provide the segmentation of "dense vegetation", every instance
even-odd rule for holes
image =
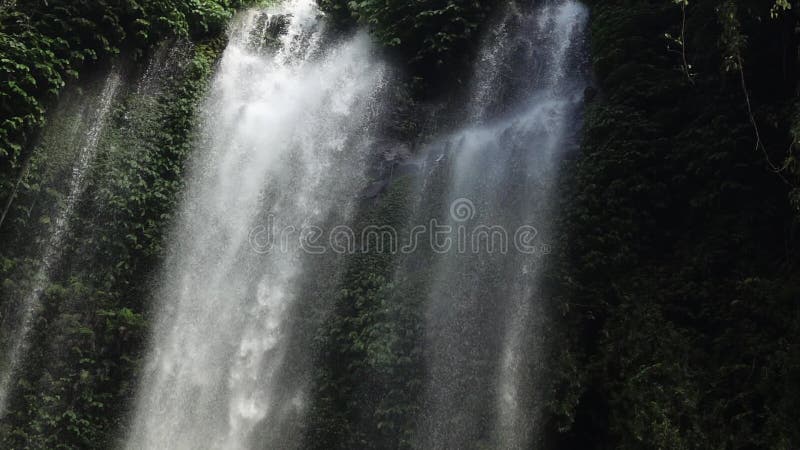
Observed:
[[[563,339],[554,339],[555,393],[552,445],[561,448],[792,448],[800,442],[798,382],[800,378],[800,294],[797,191],[796,134],[798,79],[798,8],[785,2],[713,1],[668,1],[592,2],[592,53],[599,94],[588,103],[582,152],[568,167],[564,181],[561,226],[565,245],[560,252],[551,287],[566,320]]]
[[[316,344],[320,354],[315,375],[315,400],[308,429],[308,448],[322,449],[341,448],[410,448],[415,421],[418,414],[417,400],[422,384],[420,341],[423,327],[419,287],[425,284],[418,277],[412,286],[394,278],[395,255],[386,249],[378,250],[377,236],[372,236],[370,242],[362,244],[373,251],[349,257],[339,293],[334,300],[334,310],[319,333]],[[410,179],[398,180],[377,206],[367,206],[363,217],[357,218],[357,229],[377,223],[402,229],[408,213],[407,197]]]
[[[81,142],[69,140],[82,115],[93,114],[85,106],[95,104],[104,76],[112,62],[124,80],[140,78],[150,60],[170,67],[162,77],[163,88],[144,97],[122,87],[115,97],[108,130],[100,135],[102,151],[88,176],[87,196],[82,197],[63,245],[64,258],[45,286],[24,363],[18,369],[7,411],[0,421],[0,445],[5,448],[110,448],[119,437],[132,399],[136,371],[147,333],[148,279],[162,257],[162,240],[182,187],[183,162],[189,150],[196,106],[203,93],[215,61],[223,47],[222,32],[235,4],[226,1],[114,2],[32,1],[6,5],[0,13],[3,74],[0,168],[4,220],[0,229],[0,272],[3,321],[13,320],[22,300],[41,277],[38,260],[47,241],[56,208],[65,202],[65,182]],[[47,112],[56,121],[41,135],[46,109],[60,96],[62,106]]]
[[[480,32],[487,23],[497,0],[439,0],[420,2],[411,2],[403,0],[367,0],[359,1],[337,0],[318,0],[319,7],[330,14],[335,22],[345,25],[359,23],[367,26],[379,42],[401,55],[418,85],[435,85],[455,79],[462,82],[460,74],[466,71],[465,63],[469,60]]]
[[[196,37],[219,34],[230,16],[231,8],[241,3],[237,0],[106,1],[13,0],[3,2],[0,11],[0,69],[2,76],[0,86],[0,164],[2,200],[4,206],[14,188],[12,175],[32,152],[26,146],[35,141],[35,134],[44,123],[46,108],[62,90],[67,81],[77,78],[82,69],[100,60],[105,60],[124,51],[126,57],[136,59],[153,44],[166,37]]]
[[[597,88],[588,91],[583,145],[565,167],[560,212],[561,247],[549,263],[548,284],[554,316],[563,318],[559,332],[551,335],[551,400],[549,404],[547,446],[557,448],[789,448],[800,440],[798,382],[800,378],[800,280],[797,275],[800,168],[795,147],[798,136],[798,5],[785,2],[633,0],[591,3],[591,49]],[[374,311],[363,306],[366,298],[380,306],[385,273],[381,266],[359,271],[347,314],[331,326],[345,338],[329,342],[332,365],[350,376],[323,378],[327,390],[345,389],[337,395],[317,393],[337,407],[339,422],[328,424],[326,439],[344,447],[379,442],[407,443],[402,429],[388,431],[379,424],[364,429],[377,410],[371,399],[391,396],[366,397],[362,390],[369,377],[357,367],[374,360]],[[321,1],[323,7],[346,17],[345,11],[370,26],[381,41],[415,60],[455,61],[469,59],[475,35],[455,32],[446,56],[438,55],[429,30],[452,30],[446,23],[426,21],[431,17],[453,19],[429,3],[348,2]],[[442,3],[442,9],[466,7],[458,23],[492,8],[492,3]],[[395,398],[398,413],[418,409],[413,389],[407,387],[405,395]],[[411,365],[400,371],[413,381],[425,368]],[[419,344],[410,339],[406,357],[418,359]],[[436,70],[415,72],[436,81]],[[383,349],[384,359],[397,352]]]
[[[800,105],[797,100],[800,76],[800,4],[784,0],[591,0],[591,51],[597,88],[588,91],[582,147],[564,167],[558,228],[562,235],[547,270],[547,287],[559,328],[551,337],[547,446],[551,448],[794,448],[800,440],[800,298],[798,223],[800,219]],[[101,154],[66,245],[69,256],[46,288],[32,335],[32,345],[6,415],[0,421],[0,443],[6,448],[109,448],[120,435],[131,401],[133,385],[148,326],[148,278],[161,261],[163,236],[182,186],[183,163],[189,151],[195,108],[223,44],[220,31],[239,1],[209,0],[133,1],[46,1],[0,2],[0,240],[0,299],[4,319],[36,280],[37,236],[46,236],[54,206],[63,203],[63,179],[73,154],[59,150],[60,129],[52,137],[38,134],[58,95],[71,95],[74,103],[91,102],[93,87],[114,59],[128,78],[137,78],[158,42],[185,43],[163,90],[150,99],[122,92],[103,140],[112,151]],[[374,252],[349,258],[330,315],[315,336],[316,365],[307,443],[314,448],[411,448],[423,368],[420,291],[426,285],[425,273],[412,272],[394,280],[398,261],[390,255]],[[322,9],[342,26],[362,23],[409,66],[410,86],[420,82],[457,92],[451,73],[471,59],[477,41],[501,1],[318,0]],[[400,179],[376,203],[364,202],[356,222],[404,225],[410,188]],[[396,123],[389,125],[398,139],[417,141],[414,108],[425,109],[430,98],[408,99],[399,87]]]

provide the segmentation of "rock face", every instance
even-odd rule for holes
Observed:
[[[413,153],[410,145],[404,142],[387,139],[375,142],[372,154],[376,155],[370,164],[368,173],[373,181],[364,189],[360,196],[362,200],[378,199],[392,184],[393,180],[402,175],[415,172],[419,167],[418,163],[413,160]]]
[[[291,20],[291,14],[275,14],[263,12],[256,18],[253,27],[258,31],[248,37],[251,46],[272,51],[280,50],[281,44],[281,37],[287,34]]]

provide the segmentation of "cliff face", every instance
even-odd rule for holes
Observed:
[[[163,239],[182,187],[183,165],[189,149],[196,108],[224,42],[224,27],[232,7],[224,2],[207,2],[200,10],[184,2],[6,2],[0,14],[3,74],[0,173],[3,218],[0,228],[0,286],[3,401],[0,423],[0,445],[7,448],[110,448],[124,425],[147,332],[148,281],[163,255]]]
[[[788,448],[798,443],[798,376],[800,368],[800,344],[797,339],[799,309],[797,173],[794,126],[797,104],[798,62],[797,9],[779,12],[764,2],[696,2],[629,1],[592,3],[592,55],[598,93],[588,100],[582,150],[565,172],[561,212],[562,247],[552,274],[553,288],[565,321],[564,336],[553,345],[558,395],[552,428],[568,431],[554,436],[553,446],[573,448]]]
[[[542,328],[544,380],[520,392],[538,392],[520,404],[547,403],[531,441],[552,448],[794,448],[800,439],[800,295],[798,224],[800,205],[798,78],[800,74],[800,6],[797,2],[744,0],[600,0],[588,2],[592,87],[585,91],[582,142],[561,166],[553,205],[552,246],[540,279],[548,324]],[[147,337],[155,318],[150,312],[155,275],[163,263],[167,233],[184,189],[185,163],[192,150],[199,104],[225,44],[224,25],[240,2],[212,1],[133,2],[1,2],[0,6],[0,214],[0,305],[2,354],[10,353],[20,317],[31,316],[20,361],[0,364],[1,371],[14,370],[5,413],[0,418],[0,443],[7,448],[110,448],[125,436]],[[425,317],[435,255],[421,252],[402,265],[397,255],[371,252],[318,262],[317,274],[340,273],[340,279],[310,279],[299,290],[312,313],[295,320],[296,346],[315,372],[309,377],[308,420],[303,430],[308,448],[415,447],[423,410],[424,382],[430,369],[424,355]],[[400,74],[387,91],[392,103],[374,126],[381,129],[380,145],[397,149],[369,160],[372,186],[359,197],[352,225],[376,224],[407,228],[414,214],[435,215],[447,210],[448,157],[436,155],[426,199],[414,185],[425,146],[462,120],[470,67],[477,63],[479,42],[508,8],[532,8],[543,2],[398,2],[320,0],[331,34],[349,35],[358,24],[370,30]],[[509,90],[482,93],[501,112],[519,96]],[[78,188],[71,188],[77,158],[90,147],[92,158]],[[73,218],[54,240],[54,216],[72,201]],[[508,281],[499,275],[480,296],[495,299]],[[497,79],[524,85],[514,77],[508,64],[499,69]],[[114,85],[101,126],[97,125],[104,94]],[[40,261],[56,247],[60,256],[52,268]],[[469,431],[485,438],[488,418]],[[271,429],[263,427],[250,440],[265,442]],[[492,397],[483,391],[472,402]]]

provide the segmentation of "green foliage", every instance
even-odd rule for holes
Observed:
[[[219,33],[230,16],[230,9],[241,4],[239,0],[98,1],[92,0],[37,0],[33,1],[9,2],[0,11],[0,117],[0,189],[3,193],[0,201],[5,202],[12,191],[13,177],[37,132],[44,123],[46,106],[55,99],[68,80],[75,79],[87,64],[119,54],[123,48],[127,55],[138,56],[152,44],[170,36],[198,38]]]
[[[407,58],[414,74],[424,77],[429,81],[453,80],[452,64],[462,64],[468,59],[480,31],[487,21],[489,14],[497,3],[493,0],[440,0],[411,2],[402,0],[318,0],[319,6],[340,22],[346,22],[351,18],[360,23],[366,25],[383,45],[396,49]]]
[[[421,344],[424,322],[421,316],[421,279],[394,279],[396,253],[376,251],[376,245],[369,245],[371,251],[350,256],[340,290],[336,296],[334,310],[317,336],[315,346],[319,354],[315,372],[312,409],[309,416],[307,448],[330,449],[371,448],[412,448],[411,440],[414,422],[418,415],[418,398],[422,384],[422,355]],[[357,224],[380,224],[401,228],[407,213],[407,197],[411,180],[398,179],[375,209],[366,208]]]
[[[592,56],[600,94],[587,106],[582,153],[566,164],[560,224],[563,245],[546,278],[564,318],[560,332],[554,335],[549,443],[560,448],[661,448],[690,449],[788,448],[798,441],[799,404],[796,389],[800,319],[800,287],[796,275],[798,265],[797,210],[786,199],[796,195],[793,159],[778,173],[770,161],[781,161],[794,141],[798,43],[796,10],[775,18],[769,2],[731,1],[688,1],[683,19],[671,1],[592,2]],[[685,25],[685,59],[666,48],[659,36],[677,36]],[[684,70],[689,63],[694,71],[689,79]]]
[[[116,301],[106,293],[93,290],[72,278],[65,287],[54,283],[47,289],[43,302],[43,314],[37,318],[34,334],[40,338],[21,370],[29,375],[19,380],[16,388],[24,394],[16,401],[27,404],[26,409],[11,408],[2,423],[3,445],[8,448],[102,448],[104,442],[109,442],[108,427],[120,425],[119,402],[121,394],[131,389],[122,380],[131,366],[128,357],[136,341],[130,338],[143,332],[144,325],[142,316],[126,308],[119,308]],[[15,422],[21,424],[16,426],[8,425]]]
[[[800,339],[800,284],[797,279],[800,196],[798,78],[797,2],[742,0],[637,0],[592,2],[592,60],[600,94],[587,106],[581,154],[565,164],[560,223],[562,245],[544,278],[563,318],[551,331],[547,445],[557,448],[788,448],[800,441]],[[63,138],[77,122],[50,123],[62,140],[33,145],[35,132],[44,122],[46,108],[79,73],[88,82],[89,64],[121,54],[137,61],[167,35],[199,40],[161,94],[148,98],[127,92],[115,110],[74,224],[64,244],[64,266],[48,284],[31,335],[33,339],[6,416],[0,419],[0,439],[4,448],[111,448],[123,434],[148,325],[145,302],[149,277],[164,256],[163,239],[181,189],[196,108],[223,42],[202,38],[219,35],[236,2],[201,0],[95,2],[50,0],[3,4],[0,17],[0,180],[4,197],[17,185],[19,198],[1,229],[4,246],[0,250],[0,314],[4,320],[37,279],[36,249],[44,244],[25,237],[47,235],[52,214],[64,200],[64,171],[69,169],[71,155],[54,147],[74,147]],[[332,309],[314,338],[316,361],[307,429],[308,448],[411,448],[424,368],[421,354],[423,294],[429,282],[425,273],[399,274],[397,256],[375,250],[348,257]],[[319,0],[320,6],[340,23],[360,22],[408,61],[412,74],[433,82],[450,77],[469,56],[494,2],[441,1]],[[375,205],[363,205],[357,223],[402,226],[408,213],[409,180],[399,179]],[[413,106],[397,113],[394,133],[412,140],[417,132]],[[784,161],[777,173],[771,161]]]
[[[198,102],[204,93],[215,62],[225,42],[218,38],[193,44],[170,41],[162,47],[172,66],[156,92],[139,93],[135,90],[120,93],[105,132],[101,135],[96,158],[87,177],[87,195],[82,196],[65,240],[58,271],[52,274],[31,334],[31,344],[23,367],[19,368],[7,415],[0,420],[0,445],[5,448],[112,448],[124,433],[149,323],[145,315],[150,277],[164,256],[163,241],[183,185],[184,162],[189,153]],[[68,108],[55,115],[35,153],[3,231],[3,239],[15,244],[0,249],[3,258],[0,295],[4,313],[30,292],[32,280],[37,276],[36,250],[44,242],[29,242],[28,236],[49,236],[48,220],[63,199],[63,170],[71,168],[71,157],[63,149],[81,147],[69,138],[81,115]],[[69,104],[92,103],[84,89],[70,91]],[[184,49],[170,54],[172,48]]]

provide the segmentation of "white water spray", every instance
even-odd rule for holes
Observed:
[[[253,443],[258,429],[274,429],[274,424],[303,414],[305,392],[285,392],[278,375],[288,359],[298,356],[287,353],[287,324],[302,278],[315,276],[304,273],[303,256],[296,239],[288,239],[282,251],[254,252],[253,231],[269,222],[274,229],[320,223],[330,216],[346,217],[363,185],[372,109],[383,86],[386,69],[374,59],[369,37],[359,34],[336,45],[321,45],[326,35],[313,0],[292,0],[272,9],[247,11],[236,18],[204,111],[203,127],[188,180],[189,189],[171,240],[171,247],[156,295],[158,316],[127,447],[133,449],[212,449],[283,448],[298,437],[272,435]]]
[[[542,311],[530,305],[531,300],[535,301],[538,294],[535,290],[538,273],[531,273],[528,265],[523,264],[523,273],[517,273],[520,278],[528,278],[528,282],[520,283],[512,297],[512,303],[508,312],[498,379],[497,407],[498,411],[497,428],[499,441],[506,449],[527,449],[539,424],[537,411],[542,405],[533,405],[533,410],[525,408],[524,401],[526,386],[540,391],[544,385],[531,379],[537,376],[526,365],[536,362],[538,355],[534,354],[539,347],[541,340],[535,331],[531,339],[528,329],[541,329],[546,318],[541,317]],[[549,5],[540,11],[537,18],[538,34],[542,35],[549,52],[547,62],[549,70],[542,79],[541,86],[543,96],[556,102],[553,109],[545,112],[550,115],[551,125],[548,130],[553,138],[547,147],[551,154],[548,159],[551,180],[555,179],[559,146],[564,127],[569,126],[569,110],[573,108],[582,84],[573,84],[578,77],[567,72],[569,51],[582,34],[587,17],[587,10],[578,2],[569,1],[556,5]],[[536,399],[544,398],[539,391]],[[552,180],[544,186],[552,186]],[[545,209],[540,214],[549,214]]]
[[[66,198],[52,223],[50,234],[43,249],[32,287],[21,303],[18,321],[9,346],[4,356],[5,360],[0,378],[0,414],[4,413],[17,367],[28,346],[28,340],[36,312],[40,305],[41,297],[50,280],[52,270],[59,261],[65,236],[69,231],[69,223],[78,202],[85,189],[85,181],[90,166],[95,157],[101,133],[106,125],[114,97],[120,84],[120,74],[113,69],[106,79],[96,107],[96,111],[73,165]]]
[[[466,225],[502,226],[510,235],[522,224],[536,227],[538,243],[548,245],[552,192],[558,173],[558,165],[568,147],[566,138],[580,108],[585,80],[578,63],[588,11],[577,1],[551,1],[527,13],[512,7],[486,39],[479,55],[468,108],[470,125],[432,145],[429,152],[451,169],[432,173],[438,177],[447,176],[445,189],[449,203],[458,198],[468,198],[476,205],[475,221]],[[540,353],[544,318],[538,277],[543,251],[530,256],[515,251],[506,254],[448,254],[437,261],[429,296],[426,352],[430,375],[426,390],[418,440],[420,448],[480,448],[529,449],[541,435],[538,420],[542,394]]]

